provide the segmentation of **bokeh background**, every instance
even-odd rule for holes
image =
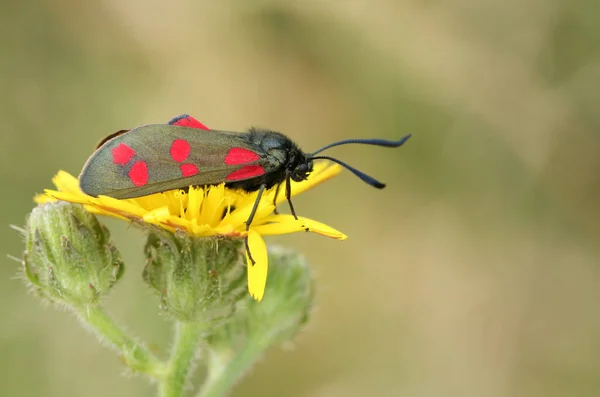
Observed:
[[[308,150],[348,137],[397,138],[410,132],[414,137],[400,150],[350,146],[329,151],[388,183],[385,191],[375,191],[347,173],[295,200],[299,213],[332,225],[351,236],[345,243],[306,233],[269,239],[304,252],[318,277],[317,309],[308,329],[297,338],[292,349],[273,348],[231,395],[236,396],[600,396],[600,111],[600,8],[592,1],[553,0],[307,1],[102,1],[92,2],[24,0],[0,3],[0,169],[2,197],[0,253],[19,256],[24,246],[8,224],[22,224],[33,205],[31,197],[49,186],[59,168],[77,174],[97,141],[108,133],[142,124],[163,122],[186,111],[213,128],[243,130],[253,125],[283,131]],[[18,263],[0,258],[0,396],[147,396],[155,393],[142,377],[122,377],[123,368],[116,354],[99,345],[69,314],[41,306],[16,277]],[[164,352],[170,328],[157,314],[157,300],[141,281],[143,236],[137,229],[107,220],[128,264],[127,276],[107,301],[116,318]]]

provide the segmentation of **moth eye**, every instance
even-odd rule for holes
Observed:
[[[297,172],[308,172],[309,168],[308,164],[306,163],[301,163],[296,169]]]

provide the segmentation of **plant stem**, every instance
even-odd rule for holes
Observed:
[[[165,368],[165,364],[154,355],[146,346],[139,342],[129,335],[111,319],[103,309],[97,306],[90,306],[76,311],[81,320],[92,328],[102,339],[107,341],[119,350],[123,354],[123,358],[127,366],[134,371],[146,374],[156,379],[162,379],[166,373]]]
[[[194,366],[194,360],[198,346],[201,340],[201,334],[206,328],[205,324],[197,322],[176,322],[176,335],[168,367],[168,373],[159,386],[159,395],[162,397],[182,397],[188,377]]]
[[[209,359],[208,366],[209,373],[197,397],[220,397],[226,395],[234,385],[250,368],[265,350],[265,346],[259,342],[248,341],[242,350],[233,353],[212,351]]]

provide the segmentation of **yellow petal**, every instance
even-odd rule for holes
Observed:
[[[340,240],[347,240],[348,236],[334,228],[329,226],[325,224],[311,219],[302,217],[299,217],[305,227],[308,228],[308,231],[326,236],[332,238]]]
[[[233,235],[237,236],[241,235],[240,233],[235,231],[235,229],[236,225],[230,224],[223,224],[223,226],[221,226],[214,228],[214,231],[216,235],[232,236]]]
[[[77,178],[62,170],[60,170],[57,174],[52,180],[54,184],[60,191],[81,195],[86,195],[79,189],[79,184]]]
[[[300,182],[296,182],[292,181],[291,192],[292,197],[296,196],[337,175],[342,171],[342,167],[336,164],[332,164],[326,161],[319,161],[315,163],[313,171],[307,180]],[[279,192],[276,203],[278,204],[286,200],[285,193],[285,183],[283,183]]]
[[[147,211],[146,209],[135,204],[135,200],[121,200],[106,196],[99,195],[98,198],[90,198],[90,203],[105,211],[123,215],[129,218],[142,218]]]
[[[36,204],[43,204],[56,201],[56,199],[47,195],[48,194],[38,194],[33,199]]]
[[[84,208],[91,213],[98,215],[107,216],[115,218],[129,222],[136,218],[129,216],[130,217],[113,212],[109,211],[106,211],[97,206],[93,205],[84,205]]]
[[[171,216],[169,210],[168,206],[164,206],[162,207],[156,208],[144,214],[142,218],[145,222],[154,223],[162,222],[166,220]]]
[[[296,221],[293,216],[288,214],[281,214],[279,215],[275,215],[265,218],[263,223],[259,225],[253,226],[254,230],[263,235],[273,235],[291,233],[301,231],[308,231],[323,235],[340,240],[344,240],[348,237],[341,232],[325,224],[303,217],[299,217]]]
[[[124,201],[135,206],[135,207],[139,207],[145,210],[152,210],[156,208],[167,206],[169,205],[169,201],[167,197],[162,193],[155,194],[129,199],[125,199]]]
[[[197,219],[200,213],[201,205],[204,198],[204,189],[190,186],[188,192],[188,204],[186,214],[186,219]]]
[[[248,289],[251,296],[258,301],[262,300],[264,293],[266,283],[268,267],[268,254],[266,245],[260,234],[251,229],[248,233],[248,243],[254,263],[253,265],[248,254],[248,252],[246,252],[248,279]]]
[[[46,189],[45,194],[49,197],[56,200],[61,200],[75,203],[84,204],[90,204],[89,197],[82,194],[73,193],[64,191],[57,191]]]
[[[202,197],[201,205],[199,205],[196,217],[198,224],[209,224],[212,214],[215,210],[214,199],[214,193],[216,193],[218,187],[213,187],[206,191],[202,188],[199,187],[198,195]],[[209,196],[213,196],[213,199],[209,201]]]
[[[235,203],[235,207],[240,207],[230,213],[229,217],[227,218],[228,222],[238,225],[237,230],[241,231],[245,230],[245,223],[251,214],[257,196],[257,192],[254,192],[249,195],[244,197],[238,202]],[[260,219],[265,217],[272,213],[274,209],[273,203],[271,201],[267,201],[263,198],[261,198],[254,216],[254,220],[253,223]]]
[[[203,202],[202,213],[198,221],[199,224],[207,224],[213,226],[218,225],[223,215],[225,209],[223,205],[225,202],[224,198],[225,190],[224,183],[209,189]]]

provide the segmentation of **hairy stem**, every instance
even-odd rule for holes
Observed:
[[[156,379],[160,379],[164,377],[166,372],[165,364],[154,355],[146,346],[139,342],[129,335],[119,326],[113,321],[103,309],[97,306],[91,306],[75,311],[80,319],[93,330],[102,339],[107,341],[121,352],[126,365],[134,371],[146,374]]]
[[[209,373],[197,397],[220,397],[226,395],[240,378],[246,373],[265,350],[266,346],[258,341],[255,343],[248,341],[244,348],[236,352],[212,351],[209,358],[208,365]]]
[[[163,380],[159,386],[159,395],[162,397],[179,397],[183,396],[187,380],[191,372],[194,368],[194,363],[198,346],[201,341],[202,332],[206,329],[206,324],[195,322],[177,322],[175,339],[170,358],[166,377]]]

